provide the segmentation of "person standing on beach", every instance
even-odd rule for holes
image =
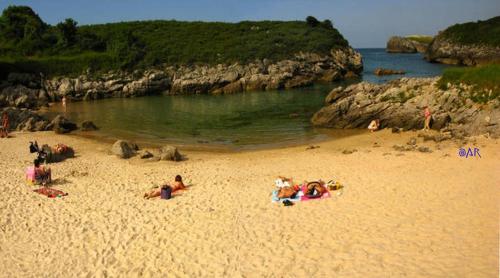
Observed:
[[[424,129],[422,130],[430,130],[430,124],[432,116],[428,106],[426,106],[424,110]]]
[[[0,137],[8,137],[9,127],[9,118],[7,112],[3,112],[1,120],[2,125],[2,129],[0,133]]]
[[[62,98],[62,104],[64,111],[65,113],[66,111],[66,98],[64,95]]]

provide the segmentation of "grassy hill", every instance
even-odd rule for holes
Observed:
[[[405,37],[408,39],[417,42],[426,44],[430,44],[432,42],[433,38],[432,36],[422,35],[410,35]]]
[[[243,63],[266,58],[272,61],[288,58],[301,51],[325,54],[334,48],[348,47],[348,43],[328,19],[321,22],[310,16],[304,21],[269,21],[229,23],[215,22],[187,22],[158,20],[114,23],[97,25],[78,26],[74,20],[68,19],[54,26],[44,23],[31,8],[23,6],[11,6],[4,10],[0,19],[0,65],[2,69],[14,69],[26,71],[41,71],[47,74],[78,74],[90,68],[94,71],[103,71],[113,69],[129,69],[144,68],[164,64],[211,64],[239,62]]]
[[[471,22],[460,24],[456,24],[448,28],[441,33],[440,36],[449,40],[456,43],[467,45],[471,45],[476,44],[491,46],[496,47],[500,47],[500,16],[499,16],[483,21]]]

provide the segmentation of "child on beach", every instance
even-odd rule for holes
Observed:
[[[380,120],[378,119],[374,119],[376,120],[372,120],[369,125],[368,128],[371,131],[369,132],[373,132],[377,130],[380,126]]]
[[[424,126],[423,130],[430,130],[430,124],[432,116],[428,106],[426,106],[424,110]]]
[[[35,159],[34,162],[35,180],[44,186],[49,183],[51,182],[51,169],[49,168],[44,168],[46,167],[40,165],[40,161],[39,159]]]
[[[64,111],[65,113],[66,111],[66,98],[64,95],[62,98],[62,104]]]
[[[155,189],[151,191],[144,194],[144,198],[148,199],[156,197],[161,195],[161,188],[167,187],[170,186],[172,190],[171,191],[172,193],[178,190],[184,189],[185,187],[184,183],[183,185],[182,177],[179,175],[178,174],[175,178],[175,180],[171,185],[167,184],[157,189]]]

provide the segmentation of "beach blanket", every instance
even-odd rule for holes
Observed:
[[[330,198],[331,196],[330,191],[329,193],[328,188],[324,194],[320,197],[315,198],[311,198],[306,196],[305,195],[301,196],[301,201],[317,200],[321,199]],[[306,192],[307,190],[307,184],[303,184],[301,188],[301,192]]]
[[[59,190],[52,188],[45,187],[41,187],[41,188],[34,190],[33,191],[40,194],[44,195],[50,198],[53,198],[60,197],[68,195],[68,194],[60,190]]]
[[[301,201],[301,197],[303,196],[303,192],[301,191],[300,191],[296,194],[295,198],[281,198],[281,199],[277,197],[278,191],[279,190],[274,190],[272,193],[272,202],[283,202],[284,200],[288,200],[292,202],[296,202]]]

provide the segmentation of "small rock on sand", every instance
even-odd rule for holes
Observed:
[[[344,154],[351,154],[358,151],[356,150],[358,149],[345,149],[341,152]]]
[[[135,148],[137,148],[137,145],[123,140],[117,140],[113,145],[111,149],[112,153],[117,156],[121,158],[126,159],[131,157],[136,154],[135,153]]]
[[[91,121],[84,121],[81,125],[81,130],[84,131],[93,131],[98,130],[98,127]]]
[[[159,154],[160,160],[180,161],[182,158],[182,157],[177,148],[177,147],[166,145],[167,146],[163,146],[160,150],[160,156]]]
[[[426,153],[430,153],[433,151],[429,148],[424,146],[421,146],[416,149],[420,152]]]
[[[144,150],[139,153],[139,157],[142,159],[145,159],[153,157],[154,155],[150,152],[146,150]]]
[[[407,145],[415,146],[417,142],[417,139],[414,137],[412,137],[407,143]]]

